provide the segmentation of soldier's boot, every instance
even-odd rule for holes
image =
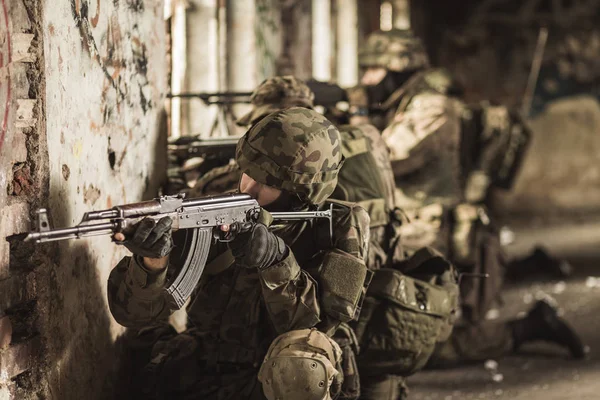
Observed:
[[[527,257],[510,262],[507,267],[506,278],[512,280],[518,280],[533,275],[544,275],[552,278],[563,279],[569,277],[572,273],[573,269],[572,265],[565,260],[551,256],[548,251],[541,247],[536,247],[533,252]]]
[[[547,302],[542,300],[537,302],[533,309],[529,312],[525,318],[509,322],[509,325],[512,329],[515,351],[524,343],[541,340],[551,342],[568,349],[573,357],[577,359],[583,358],[586,352],[583,343],[575,331],[563,319],[558,316],[556,309]]]

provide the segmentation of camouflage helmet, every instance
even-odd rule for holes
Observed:
[[[323,333],[314,329],[294,330],[281,335],[274,340],[269,349],[258,374],[258,378],[262,385],[265,396],[270,400],[282,399],[289,400],[327,400],[333,397],[331,391],[338,392],[343,375],[338,370],[341,363],[342,351],[337,343]]]
[[[273,112],[289,107],[296,106],[310,108],[314,108],[314,94],[305,82],[293,76],[290,75],[286,76],[278,76],[266,79],[255,89],[251,96],[252,111],[240,118],[236,123],[241,126],[246,126],[254,123],[261,118]]]
[[[395,72],[400,72],[424,68],[429,66],[429,60],[424,46],[421,40],[417,37],[409,30],[393,29],[389,31],[377,31],[369,35],[365,43],[359,52],[359,64],[361,68],[376,67],[382,67]]]
[[[298,107],[293,107],[270,114],[257,123],[241,138],[237,145],[236,158],[241,171],[260,183],[296,194],[305,202],[313,204],[320,204],[329,197],[336,187],[338,174],[343,162],[340,133],[332,123],[316,111]]]

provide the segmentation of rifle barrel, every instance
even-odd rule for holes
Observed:
[[[288,212],[274,212],[270,213],[275,221],[285,221],[302,220],[314,218],[331,218],[331,210],[324,210],[322,211],[310,211]]]
[[[209,102],[213,104],[246,103],[249,103],[252,92],[216,92],[212,93],[192,92],[184,92],[175,94],[171,93],[167,94],[167,98],[198,98],[206,102]],[[212,101],[209,99],[216,99]],[[246,98],[241,100],[240,98]]]
[[[79,225],[74,227],[58,229],[40,232],[33,232],[28,234],[24,240],[27,241],[35,240],[39,242],[45,242],[61,240],[68,238],[77,238],[81,236],[90,236],[99,235],[112,232],[117,228],[117,223],[112,221],[103,223],[86,225]]]

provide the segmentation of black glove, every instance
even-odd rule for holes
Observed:
[[[281,261],[287,256],[288,252],[287,247],[282,239],[270,232],[264,224],[258,223],[241,224],[237,223],[235,230],[240,232],[229,244],[232,254],[236,258],[237,264],[247,268],[253,268],[264,269]]]
[[[116,243],[122,244],[134,254],[139,256],[151,258],[161,258],[167,256],[173,247],[172,235],[171,232],[172,220],[168,217],[163,217],[157,222],[150,218],[145,218],[137,224],[133,225],[134,233],[127,236],[125,241]]]

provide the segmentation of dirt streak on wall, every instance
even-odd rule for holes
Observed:
[[[57,244],[25,245],[18,240],[4,246],[4,236],[25,232],[31,227],[33,210],[41,206],[49,208],[52,225],[61,226],[77,224],[86,210],[107,208],[120,203],[137,201],[155,195],[165,170],[165,147],[158,124],[163,117],[162,102],[166,93],[165,36],[162,2],[97,0],[47,1],[25,0],[0,0],[0,108],[8,116],[5,130],[3,114],[0,119],[0,230],[0,398],[28,398],[75,399],[112,398],[113,373],[117,360],[113,339],[124,330],[111,318],[106,301],[106,280],[111,269],[126,252],[111,243],[110,238],[97,238]]]

